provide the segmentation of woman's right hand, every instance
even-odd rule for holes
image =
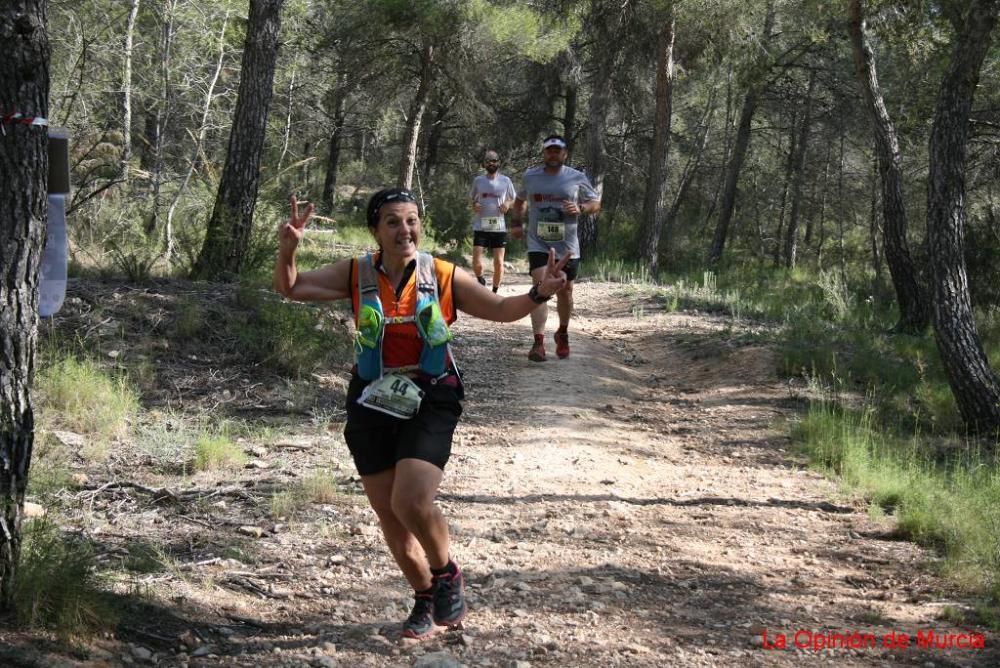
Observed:
[[[300,214],[297,198],[293,194],[290,199],[291,207],[291,215],[289,221],[279,228],[279,242],[282,250],[293,250],[297,247],[303,236],[305,227],[315,210],[315,205],[310,202]]]

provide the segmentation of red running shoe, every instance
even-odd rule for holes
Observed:
[[[531,348],[528,355],[529,360],[536,362],[542,362],[546,361],[546,355],[544,347],[544,334],[536,334],[534,337],[534,343]]]
[[[555,332],[554,337],[556,344],[556,353],[559,358],[562,359],[569,357],[570,353],[570,348],[568,338],[568,331],[561,329]]]

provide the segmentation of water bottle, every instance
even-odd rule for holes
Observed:
[[[68,268],[68,239],[66,223],[66,197],[69,191],[68,131],[60,128],[49,128],[48,219],[46,240],[39,267],[39,316],[50,317],[59,311],[64,300],[66,288]]]

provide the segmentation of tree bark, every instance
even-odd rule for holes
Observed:
[[[567,146],[567,151],[571,156],[575,145],[576,121],[578,106],[578,100],[579,88],[576,82],[571,82],[566,86],[565,95],[565,110],[563,120],[563,133]]]
[[[878,79],[873,54],[866,34],[865,21],[861,0],[850,0],[848,29],[853,49],[856,74],[864,96],[866,109],[872,120],[881,184],[885,256],[896,294],[900,315],[895,330],[918,334],[928,327],[930,315],[907,242],[907,228],[900,149],[895,127],[888,114]]]
[[[803,187],[805,172],[805,160],[808,150],[811,126],[811,113],[815,86],[816,72],[812,69],[809,79],[802,122],[799,131],[799,135],[793,152],[791,205],[788,228],[786,234],[784,248],[784,261],[786,267],[791,268],[795,266],[796,260],[800,222],[799,218],[802,207]]]
[[[161,30],[161,37],[159,53],[160,94],[155,113],[155,134],[156,142],[153,147],[152,186],[152,202],[150,215],[145,224],[145,232],[151,236],[158,226],[159,219],[161,188],[163,181],[163,129],[168,123],[171,104],[170,77],[171,53],[174,36],[174,19],[178,0],[170,0],[164,3],[164,10],[166,14]]]
[[[966,144],[970,130],[969,117],[984,58],[989,50],[1000,4],[1000,0],[973,0],[955,42],[951,62],[940,89],[929,143],[928,238],[933,277],[933,322],[936,341],[950,385],[965,424],[973,432],[995,432],[1000,429],[1000,380],[991,368],[980,341],[972,311],[964,253]]]
[[[423,46],[420,60],[421,68],[420,77],[417,90],[409,110],[403,143],[397,185],[408,190],[412,188],[414,170],[416,162],[417,150],[422,119],[430,92],[434,73],[434,47],[429,38]]]
[[[0,224],[0,407],[0,611],[10,611],[21,548],[22,511],[34,440],[34,414],[30,391],[34,373],[37,329],[39,262],[45,237],[47,214],[47,135],[45,126],[0,120]],[[47,31],[47,2],[40,0],[8,0],[0,5],[0,35],[4,44],[4,57],[0,59],[0,110],[8,114],[19,113],[29,117],[48,118],[49,70],[50,49]]]
[[[209,279],[234,278],[240,271],[250,238],[259,183],[259,170],[265,137],[267,116],[272,96],[283,0],[251,0],[237,102],[229,142],[227,157],[202,251],[193,271],[194,278]]]
[[[328,214],[332,212],[336,196],[336,190],[340,156],[346,117],[346,102],[348,93],[347,86],[342,77],[333,94],[331,114],[333,119],[333,129],[329,141],[325,180],[321,201],[322,205],[322,210]]]
[[[655,111],[653,149],[650,154],[643,210],[643,221],[638,255],[655,277],[659,271],[659,249],[661,232],[669,205],[668,182],[670,138],[672,115],[672,97],[674,77],[674,66],[673,53],[675,37],[675,21],[671,4],[658,34],[657,48],[656,100]]]
[[[734,145],[725,177],[722,206],[707,259],[711,265],[718,265],[722,258],[735,205],[739,178],[750,140],[752,119],[758,104],[761,84],[750,80],[742,107]],[[775,15],[774,4],[770,3],[767,9],[762,40],[764,44],[768,43],[773,28]]]
[[[132,62],[135,26],[141,0],[131,0],[123,48],[122,115],[122,150],[120,166],[120,179],[127,184],[129,175],[129,165],[132,154],[132,143],[131,139],[132,125]]]

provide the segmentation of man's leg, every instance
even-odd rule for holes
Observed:
[[[558,358],[565,358],[570,355],[570,351],[568,339],[568,327],[574,304],[573,297],[573,281],[568,281],[565,288],[557,294],[557,311],[559,318],[559,327],[555,334],[556,351]]]
[[[493,289],[495,293],[502,282],[504,271],[505,247],[501,246],[492,249],[493,261]]]
[[[479,283],[485,286],[485,280],[483,276],[483,270],[482,257],[484,248],[482,246],[474,245],[473,248],[473,252],[472,261],[474,273]]]
[[[546,361],[544,346],[544,334],[548,313],[548,303],[541,303],[530,314],[531,318],[534,341],[528,356],[530,360],[538,362]],[[539,267],[531,272],[532,279],[534,283],[539,283],[544,275],[545,271],[545,267]]]

